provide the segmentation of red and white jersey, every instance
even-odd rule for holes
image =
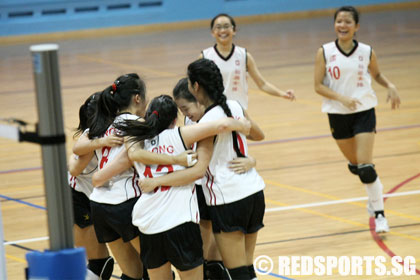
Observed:
[[[75,190],[84,193],[89,198],[93,190],[92,182],[92,178],[93,174],[97,169],[98,162],[95,153],[91,160],[83,171],[77,177],[73,176],[68,172],[68,178],[69,186]],[[78,156],[74,154],[70,156],[78,157]]]
[[[137,226],[142,233],[147,234],[152,234],[164,232],[186,222],[190,222],[199,223],[199,215],[198,204],[194,184],[192,183],[187,185],[178,187],[164,186],[157,187],[154,191],[147,193],[143,193],[133,208],[132,217],[133,224]],[[179,128],[174,128],[165,130],[155,137],[144,141],[144,149],[148,151],[164,154],[173,155],[177,155],[187,150],[181,136]],[[185,167],[177,165],[145,165],[135,161],[135,167],[141,179],[146,178],[158,177],[179,170],[185,169]]]
[[[225,58],[218,52],[215,45],[202,51],[203,57],[212,60],[218,66],[223,77],[224,93],[227,97],[227,99],[236,100],[240,103],[243,108],[248,109],[248,93],[247,70],[247,53],[246,49],[238,46],[232,45],[231,53]]]
[[[325,98],[323,99],[322,112],[341,114],[348,114],[367,110],[377,106],[377,98],[375,93],[371,86],[371,77],[368,68],[370,61],[372,51],[371,47],[365,44],[354,41],[355,45],[353,50],[348,54],[344,53],[340,48],[337,40],[323,45],[324,54],[326,69],[326,73],[324,79],[323,84],[339,94],[359,100],[362,103],[353,111],[344,106],[341,102]]]
[[[237,201],[248,196],[258,192],[264,189],[265,185],[264,181],[254,168],[243,174],[238,174],[232,171],[229,167],[229,162],[238,156],[234,149],[232,132],[225,132],[217,135],[215,139],[212,157],[206,172],[206,176],[202,181],[203,190],[206,200],[207,205],[213,206],[225,204]],[[226,117],[226,115],[220,106],[215,106],[205,113],[199,122],[201,123],[213,121],[222,118]],[[228,100],[227,103],[231,111],[234,118],[244,118],[243,110],[240,104],[236,101]],[[238,146],[242,154],[248,156],[248,150],[246,138],[244,135],[237,132],[237,138]]]
[[[185,126],[190,125],[196,124],[197,123],[193,121],[186,116],[185,115],[184,124]],[[201,185],[201,181],[203,180],[199,179],[195,181],[196,186],[197,185]],[[195,151],[196,151],[197,143],[194,143],[193,147],[190,148]]]
[[[138,184],[138,176],[134,168],[129,168],[129,169],[113,177],[108,183],[108,185],[95,188],[94,189],[90,197],[91,200],[99,203],[114,204],[119,204],[135,197],[138,197],[142,194]],[[98,158],[98,169],[100,170],[105,167],[106,164],[113,161],[116,156],[125,149],[124,145],[113,147],[104,147],[95,151]],[[139,118],[138,116],[126,113],[116,117],[114,123],[127,119],[135,120]],[[114,133],[115,129],[112,124],[107,130],[103,136],[106,136]]]

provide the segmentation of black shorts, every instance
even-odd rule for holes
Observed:
[[[263,221],[265,210],[265,203],[263,190],[235,202],[227,204],[214,206],[209,206],[213,230],[214,233],[240,231],[246,234],[255,233],[264,226]]]
[[[196,188],[198,204],[199,208],[200,218],[202,220],[210,220],[210,215],[208,207],[209,207],[206,203],[206,202],[202,188],[202,185],[198,185],[196,184],[195,186]]]
[[[328,114],[329,121],[330,127],[331,132],[334,139],[345,139],[354,137],[357,134],[361,133],[376,132],[376,120],[375,109],[373,108],[366,111],[359,112],[350,114]]]
[[[93,224],[93,221],[91,215],[90,199],[82,192],[77,191],[72,188],[71,190],[72,192],[73,209],[74,223],[75,224],[81,228],[84,228],[89,226]]]
[[[202,242],[199,225],[192,222],[187,222],[169,230],[161,233],[153,234],[144,234],[140,232],[141,258],[144,265],[147,269],[152,269],[157,268],[169,262],[179,270],[184,271],[192,269],[201,265],[204,261],[203,256]]]
[[[132,224],[132,211],[135,203],[137,202],[138,198],[132,198],[132,199],[116,205],[111,204],[99,203],[91,201],[91,207],[96,235],[99,243],[106,243],[114,241],[120,238],[122,238],[125,243],[135,238],[139,235],[139,231],[137,227]]]

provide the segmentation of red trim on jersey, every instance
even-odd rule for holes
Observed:
[[[240,135],[238,133],[237,136],[240,152],[242,153],[242,155],[246,156],[245,153],[245,149],[244,144]]]
[[[209,188],[208,184],[209,180],[207,181],[206,185],[209,190],[210,194],[210,205],[212,205],[212,196],[214,196],[214,205],[216,205],[216,195],[213,190],[214,178],[214,177],[211,173],[209,167],[207,167],[207,171],[208,179],[211,179],[211,184]]]
[[[134,169],[133,171],[134,173],[132,179],[132,186],[134,190],[135,196],[136,197],[140,196],[141,192],[138,184],[138,180],[136,180],[138,176],[137,172]],[[139,196],[137,193],[136,184],[138,189],[139,187]]]

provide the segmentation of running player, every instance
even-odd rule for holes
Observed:
[[[377,104],[377,97],[371,85],[371,78],[388,89],[388,97],[387,101],[391,101],[392,110],[398,108],[400,104],[400,99],[395,86],[380,72],[376,55],[371,46],[356,41],[354,37],[359,28],[359,13],[353,6],[345,6],[338,9],[334,15],[334,28],[337,36],[336,40],[323,45],[317,52],[315,66],[315,91],[323,97],[322,111],[328,113],[329,121],[332,135],[341,151],[348,161],[348,167],[351,173],[359,176],[361,182],[365,184],[368,195],[368,211],[370,215],[375,217],[376,232],[389,232],[389,227],[384,213],[383,192],[383,186],[378,176],[372,159],[374,139],[376,131],[376,117],[374,108]]]
[[[262,228],[265,206],[263,190],[265,186],[264,182],[254,168],[242,174],[235,173],[228,166],[228,162],[237,157],[247,156],[247,146],[245,136],[240,133],[220,133],[215,137],[210,137],[200,141],[197,146],[198,160],[197,164],[190,168],[155,178],[146,178],[139,181],[143,191],[153,190],[156,186],[167,185],[175,186],[183,185],[200,178],[205,177],[202,181],[206,202],[209,207],[213,231],[219,251],[232,279],[252,279],[256,277],[253,265],[253,255],[256,243],[258,230]],[[213,61],[206,59],[199,59],[188,66],[189,87],[190,91],[201,105],[206,108],[204,116],[200,119],[200,123],[205,123],[227,117],[241,118],[245,116],[250,119],[237,101],[230,100],[226,101],[226,97],[223,93],[223,79],[217,66]],[[264,136],[261,130],[251,119],[251,128],[249,137],[254,140],[261,140]]]
[[[223,78],[225,91],[224,92],[228,99],[237,100],[245,110],[248,108],[248,92],[247,71],[260,90],[273,96],[282,97],[291,100],[295,99],[293,90],[282,91],[264,79],[257,67],[256,63],[253,57],[245,48],[237,46],[233,43],[233,39],[236,34],[236,24],[233,18],[227,14],[217,14],[212,20],[210,25],[212,35],[216,40],[216,44],[202,51],[200,58],[206,58],[214,61],[219,68]]]

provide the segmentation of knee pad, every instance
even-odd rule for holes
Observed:
[[[355,175],[359,175],[358,171],[358,167],[357,164],[353,164],[349,162],[348,164],[348,168],[351,173]]]
[[[375,181],[377,178],[377,174],[373,164],[360,164],[358,167],[358,174],[361,181],[362,182],[367,184],[375,182]]]

